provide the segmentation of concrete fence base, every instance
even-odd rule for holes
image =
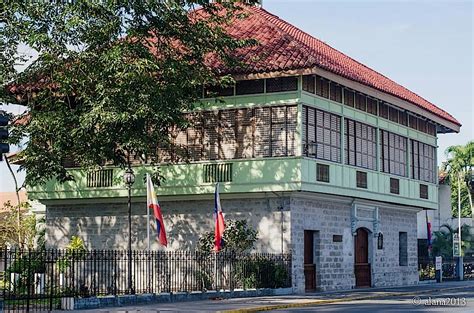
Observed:
[[[207,300],[217,298],[238,298],[264,296],[287,295],[294,293],[292,288],[279,288],[277,289],[255,289],[224,291],[213,291],[184,293],[171,293],[149,294],[110,296],[83,298],[63,298],[61,302],[62,308],[64,310],[95,309],[107,307],[115,307],[137,305],[142,305],[155,303],[172,302],[192,301]]]

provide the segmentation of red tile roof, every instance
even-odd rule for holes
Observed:
[[[460,126],[460,122],[448,113],[413,92],[337,50],[332,47],[263,9],[258,7],[245,7],[248,15],[241,19],[236,18],[231,22],[227,32],[235,38],[244,39],[252,38],[258,40],[258,46],[236,50],[235,55],[246,65],[230,70],[223,68],[222,63],[212,61],[213,66],[222,71],[238,75],[243,74],[254,74],[278,71],[305,69],[317,67],[365,85],[407,101],[444,119]]]

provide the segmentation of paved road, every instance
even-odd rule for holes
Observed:
[[[246,298],[222,299],[188,302],[162,303],[113,308],[106,308],[90,310],[78,310],[73,313],[106,313],[113,312],[120,313],[193,312],[224,312],[228,310],[235,312],[256,312],[258,308],[268,308],[276,306],[285,307],[299,305],[303,303],[319,301],[342,301],[344,302],[320,304],[306,307],[297,307],[290,309],[273,310],[273,312],[356,312],[364,313],[369,312],[397,313],[402,312],[474,312],[474,281],[465,281],[463,282],[452,282],[437,284],[422,285],[407,287],[358,289],[346,291],[328,292],[322,292],[311,294],[281,296]],[[433,301],[440,301],[447,298],[459,299],[461,303],[465,297],[466,306],[432,306],[424,305],[430,296]],[[371,300],[349,300],[353,298],[371,298]],[[413,304],[413,297],[418,294],[416,299],[417,305]]]
[[[271,311],[274,312],[330,312],[359,313],[378,312],[388,313],[411,312],[450,312],[448,313],[474,312],[474,287],[459,290],[439,292],[434,292],[431,294],[425,294],[414,297],[412,296],[391,297],[380,299],[354,301],[320,305],[301,308],[286,309]],[[447,302],[452,305],[443,305]]]

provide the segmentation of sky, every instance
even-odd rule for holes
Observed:
[[[430,1],[344,0],[311,0],[263,0],[263,8],[269,11],[353,58],[388,77],[450,113],[462,123],[460,134],[440,134],[438,142],[438,165],[446,159],[444,152],[449,145],[463,144],[474,139],[474,103],[473,86],[474,80],[473,43],[474,31],[473,27],[474,1],[464,1],[454,0],[444,1],[434,0]],[[13,182],[3,161],[0,165],[0,191],[14,191]],[[16,107],[8,106],[6,110],[21,110]],[[20,182],[24,174],[19,174]]]

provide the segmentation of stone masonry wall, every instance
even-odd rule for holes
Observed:
[[[377,249],[377,238],[373,238],[373,247],[375,247],[375,259],[372,263],[373,270],[372,281],[373,286],[378,287],[390,286],[413,285],[418,283],[417,237],[417,213],[413,212],[383,208],[379,208],[380,222],[380,230],[383,234],[384,245],[382,250]],[[407,232],[407,238],[408,266],[399,266],[399,232]]]
[[[303,269],[304,261],[304,230],[311,230],[315,231],[316,240],[315,241],[316,284],[317,288],[321,290],[342,289],[350,289],[355,285],[354,268],[353,240],[350,230],[350,219],[351,215],[350,204],[333,203],[326,201],[319,201],[315,199],[299,198],[292,198],[290,203],[291,207],[291,229],[293,260],[293,289],[301,293],[305,291],[304,273]],[[343,242],[333,243],[333,235],[343,235]]]
[[[89,249],[126,249],[128,239],[128,220],[126,200],[121,203],[108,203],[61,205],[48,205],[46,217],[47,229],[47,243],[48,247],[64,248],[72,235],[78,236],[84,240]],[[160,201],[168,239],[168,250],[194,249],[200,235],[214,229],[213,216],[214,201],[209,200],[175,201]],[[259,239],[256,245],[256,250],[262,252],[281,253],[281,213],[278,209],[282,204],[282,200],[273,198],[246,199],[243,195],[242,199],[220,199],[226,219],[246,219],[253,228],[258,230]],[[142,202],[132,202],[132,248],[137,249],[146,249],[146,204]],[[284,251],[288,252],[290,238],[288,200],[285,201],[283,212],[284,237],[283,241]],[[158,250],[158,245],[156,238],[156,224],[152,218],[151,225],[151,241],[153,250]]]
[[[304,274],[304,230],[311,230],[315,231],[314,261],[316,265],[316,286],[318,290],[350,289],[355,287],[354,262],[354,238],[351,232],[351,202],[321,200],[315,195],[314,199],[291,197],[291,231],[293,258],[293,287],[296,292],[304,292],[305,287]],[[381,250],[377,250],[377,238],[369,231],[369,261],[372,267],[372,287],[410,285],[417,284],[418,280],[417,264],[416,211],[399,210],[392,208],[379,208],[379,231],[383,232],[384,246]],[[399,266],[399,232],[407,232],[408,238],[408,266]],[[333,242],[333,235],[342,235],[343,242]]]

